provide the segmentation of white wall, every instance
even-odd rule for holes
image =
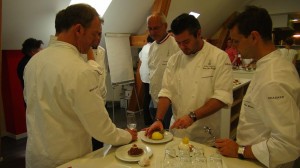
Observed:
[[[68,6],[70,0],[8,0],[3,0],[2,9],[2,50],[21,49],[23,41],[30,37],[42,40],[46,46],[48,44],[49,36],[50,35],[55,33],[55,27],[54,22],[56,13],[60,10]]]

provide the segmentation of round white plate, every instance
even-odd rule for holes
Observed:
[[[165,131],[164,134],[164,138],[160,140],[155,140],[151,139],[146,136],[145,135],[145,131],[140,131],[142,132],[141,135],[141,139],[146,142],[149,143],[157,144],[164,143],[171,141],[173,138],[173,134],[169,132]]]
[[[144,151],[144,153],[142,155],[138,156],[132,156],[128,155],[128,152],[133,145],[134,144],[130,144],[123,146],[120,147],[116,150],[115,155],[117,158],[123,161],[131,162],[135,162],[139,161],[142,156],[147,154],[150,158],[151,157],[153,153],[152,152],[151,148],[145,145],[138,143],[135,144],[138,146],[138,147],[143,149]]]

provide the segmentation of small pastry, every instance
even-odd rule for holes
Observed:
[[[133,145],[128,152],[128,155],[133,156],[139,156],[143,154],[144,153],[143,149],[139,148],[138,148],[136,144],[133,144]]]

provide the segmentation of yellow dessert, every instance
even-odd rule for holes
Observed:
[[[193,147],[194,146],[189,143],[189,138],[188,137],[184,137],[183,139],[182,137],[182,141],[178,146],[179,149],[182,150],[190,151],[191,152]]]
[[[189,145],[189,138],[185,137],[181,139],[183,140],[182,141],[179,145],[178,148],[181,150],[188,150],[189,151],[190,150]]]
[[[188,137],[184,137],[182,140],[182,143],[185,144],[189,144],[189,138]]]
[[[160,140],[164,138],[163,134],[157,131],[155,132],[153,132],[151,136],[151,139],[156,140]]]

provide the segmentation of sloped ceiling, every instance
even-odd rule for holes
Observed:
[[[55,15],[60,10],[68,6],[71,0],[2,0],[2,47],[4,50],[11,49],[20,49],[23,41],[28,38],[32,37],[43,40],[46,46],[48,44],[49,36],[55,33],[54,24]],[[291,9],[299,11],[299,0],[271,0],[273,1],[265,0],[171,0],[170,8],[167,18],[169,25],[173,19],[181,13],[193,11],[201,13],[199,20],[202,26],[202,36],[206,38],[211,37],[219,28],[224,21],[235,11],[241,10],[247,4],[259,3],[263,7],[270,8],[274,14],[278,10],[282,11],[283,9],[287,10]],[[103,17],[104,17],[105,22],[103,26],[103,33],[110,32],[120,33],[143,34],[147,31],[146,18],[151,12],[152,5],[155,0],[112,0],[112,2]],[[100,45],[104,45],[103,37]],[[288,6],[284,6],[287,4],[293,4]],[[278,6],[273,6],[274,4]]]
[[[234,12],[242,8],[252,0],[195,0],[172,0],[167,19],[169,24],[171,24],[172,20],[176,17],[182,13],[190,13],[188,12],[193,11],[201,14],[198,18],[202,27],[202,36],[206,38],[208,38],[212,36],[220,27],[225,20]]]

